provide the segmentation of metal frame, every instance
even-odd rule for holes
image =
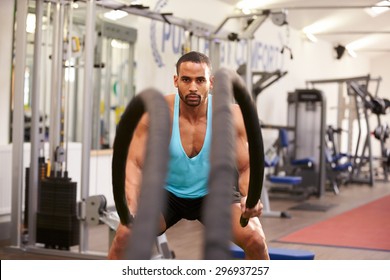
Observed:
[[[297,172],[293,174],[302,177],[302,183],[299,185],[305,192],[307,188],[308,194],[309,195],[313,194],[320,198],[325,192],[326,170],[325,154],[326,106],[326,98],[322,91],[317,90],[311,96],[317,95],[313,102],[308,99],[302,98],[311,90],[302,90],[298,89],[288,95],[288,123],[290,126],[294,126],[294,133],[288,133],[294,135],[292,146],[292,158],[289,154],[290,159],[297,159],[308,157],[314,157],[315,161],[313,168],[298,168]],[[318,131],[308,138],[307,136],[300,139],[310,139],[314,141],[312,147],[305,146],[297,139],[302,135],[301,132],[304,127],[301,122],[303,113],[302,110],[304,104],[305,106],[305,113],[309,106],[312,106],[318,117],[314,119],[310,118],[308,120],[313,121],[311,129],[318,128]],[[313,148],[315,154],[306,154],[306,148]],[[319,139],[318,143],[312,139]],[[316,120],[319,127],[314,124]]]
[[[356,85],[360,82],[365,83],[365,88],[367,92],[370,81],[377,83],[375,96],[377,96],[379,85],[382,79],[379,77],[374,78],[369,75],[361,76],[354,77],[333,79],[315,80],[307,81],[305,85],[315,87],[316,84],[320,84],[335,83],[339,84],[338,98],[339,102],[338,106],[340,106],[340,101],[342,97],[345,83],[348,91],[348,95],[353,95],[354,104],[350,105],[348,108],[350,111],[348,119],[348,140],[347,153],[353,155],[354,165],[358,165],[353,168],[353,176],[351,176],[351,182],[360,183],[366,183],[373,187],[374,181],[373,160],[370,135],[369,136],[370,127],[367,109],[363,105],[363,112],[365,119],[365,123],[368,132],[365,138],[363,149],[358,157],[361,133],[361,123],[358,104],[366,101],[362,96],[366,94],[359,89]],[[369,178],[361,178],[357,175],[360,171],[362,163],[358,161],[358,158],[363,156],[367,150],[368,152]],[[352,148],[353,122],[356,117],[359,129],[358,136],[358,143],[353,152]],[[341,128],[343,117],[339,113],[337,119],[337,126]],[[338,135],[337,140],[337,145],[340,146],[341,140],[341,135]],[[384,176],[387,177],[387,172]],[[360,101],[358,96],[360,96]]]
[[[125,94],[122,87],[120,104],[126,105],[135,94],[133,84],[134,86],[134,67],[131,66],[134,64],[134,45],[137,39],[137,30],[130,27],[123,26],[99,19],[96,23],[98,32],[97,41],[95,52],[95,65],[96,81],[93,99],[94,104],[93,109],[92,127],[93,129],[92,135],[93,139],[92,149],[101,149],[100,136],[102,135],[106,142],[109,143],[110,121],[110,113],[111,103],[110,94],[111,90],[110,83],[112,75],[111,67],[112,49],[110,43],[112,39],[123,41],[129,44],[128,59],[124,64],[129,65],[129,70],[125,77],[128,82],[129,87]],[[102,72],[103,66],[105,69],[105,78],[102,80],[106,81],[104,87],[104,95],[105,109],[103,117],[105,127],[103,135],[102,134],[99,116],[100,116],[100,108],[101,88]],[[107,39],[106,48],[106,60],[102,66],[103,48],[104,41],[103,38]],[[120,71],[123,75],[125,74]]]
[[[35,219],[37,191],[36,187],[37,181],[37,175],[39,141],[38,134],[39,108],[39,79],[35,78],[33,86],[33,118],[31,152],[31,164],[29,198],[29,236],[27,246],[23,246],[20,226],[22,222],[23,158],[23,132],[24,126],[23,115],[24,76],[27,38],[25,29],[28,7],[28,0],[17,0],[16,25],[22,28],[16,28],[15,71],[15,93],[13,118],[12,181],[11,237],[11,248],[24,250],[39,253],[46,253],[55,255],[80,257],[80,253],[89,258],[94,258],[87,252],[88,236],[88,231],[85,221],[81,220],[80,225],[80,240],[79,253],[45,249],[37,247],[35,243]],[[89,194],[89,171],[91,136],[89,126],[91,122],[91,102],[93,79],[93,66],[95,19],[95,0],[89,0],[87,10],[85,57],[84,101],[83,128],[82,159],[81,186],[81,199],[84,203]],[[54,80],[52,88],[53,94],[52,110],[60,113],[60,103],[62,68],[62,38],[61,34],[64,11],[62,5],[65,4],[61,1],[56,1],[57,6],[54,12],[54,27],[55,33],[53,37],[53,70]],[[54,135],[56,130],[59,135],[59,118],[55,118],[54,112],[52,111],[51,127],[55,128],[51,131],[50,148],[59,144],[60,138]],[[34,62],[40,61],[41,47],[40,39],[43,31],[38,27],[35,34]],[[36,10],[36,26],[42,26],[42,1],[37,1]],[[38,74],[40,70],[40,63],[34,63],[34,73]],[[60,167],[54,166],[52,171],[60,171]]]
[[[16,20],[17,24],[16,28],[15,45],[15,62],[14,66],[15,78],[15,89],[12,131],[12,140],[13,144],[12,151],[12,195],[11,218],[11,246],[19,247],[20,248],[22,244],[20,226],[22,223],[22,209],[23,165],[23,156],[24,122],[23,115],[24,108],[23,104],[25,65],[26,51],[27,35],[25,30],[28,7],[28,0],[17,0]]]

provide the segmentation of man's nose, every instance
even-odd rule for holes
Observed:
[[[190,84],[189,90],[192,92],[196,92],[197,90],[197,86],[196,81],[192,81]]]

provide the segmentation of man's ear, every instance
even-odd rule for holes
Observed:
[[[177,89],[178,87],[178,76],[176,75],[175,74],[173,78],[174,80],[174,85]]]
[[[210,89],[213,89],[214,81],[214,77],[212,74],[210,77]]]

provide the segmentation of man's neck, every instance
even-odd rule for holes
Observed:
[[[191,123],[195,123],[199,121],[201,119],[205,117],[207,117],[207,111],[208,105],[207,101],[198,106],[194,107],[186,105],[185,103],[181,101],[180,104],[180,117],[182,117],[186,119]]]

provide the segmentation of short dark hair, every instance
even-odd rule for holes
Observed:
[[[211,71],[211,62],[209,58],[209,57],[202,53],[195,51],[193,51],[189,52],[180,57],[176,64],[176,71],[178,75],[180,66],[183,62],[184,62],[205,63],[209,68]]]

